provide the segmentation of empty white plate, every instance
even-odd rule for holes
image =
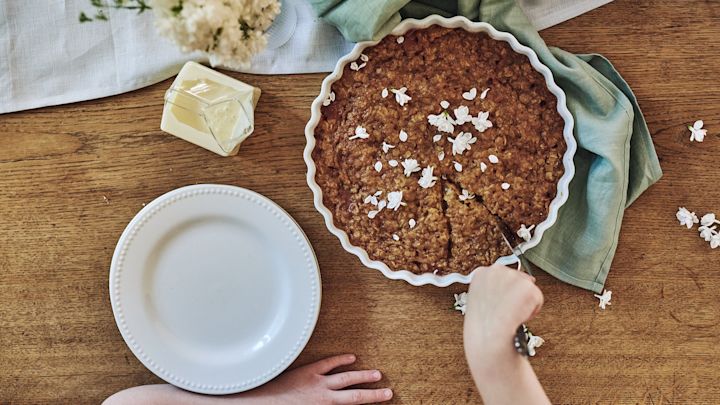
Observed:
[[[110,296],[115,319],[125,341],[137,358],[150,370],[165,381],[187,390],[210,394],[229,394],[251,389],[269,381],[289,366],[305,346],[315,326],[320,309],[321,287],[318,265],[311,246],[301,229],[285,211],[266,197],[246,189],[223,185],[195,185],[174,190],[152,201],[136,215],[124,231],[115,250],[110,271]]]

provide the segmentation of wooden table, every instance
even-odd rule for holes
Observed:
[[[320,319],[312,339],[296,364],[303,364],[330,354],[353,352],[359,355],[359,366],[382,368],[386,377],[382,384],[395,388],[395,404],[456,404],[480,402],[464,362],[461,341],[462,316],[451,310],[452,294],[464,290],[464,286],[419,288],[386,279],[378,272],[363,268],[358,259],[345,252],[312,206],[302,155],[308,109],[324,75],[260,76],[233,74],[262,88],[255,133],[234,158],[221,158],[158,130],[164,92],[170,80],[130,93],[104,99],[0,116],[0,404],[49,403],[96,404],[117,390],[136,385],[159,382],[127,349],[114,323],[108,296],[108,269],[115,244],[124,227],[143,204],[176,187],[198,183],[225,183],[251,188],[275,200],[298,221],[312,241],[322,269],[324,296]],[[542,33],[547,42],[574,52],[599,52],[610,58],[634,89],[647,118],[666,175],[627,211],[617,253],[607,285],[614,292],[612,306],[601,312],[592,294],[540,274],[538,282],[546,296],[546,306],[530,327],[548,341],[532,362],[551,399],[559,404],[707,404],[720,402],[718,338],[720,331],[720,305],[718,301],[720,250],[713,251],[692,231],[680,227],[673,216],[679,205],[700,213],[720,212],[719,166],[720,138],[720,9],[714,1],[617,1]],[[702,117],[711,135],[701,144],[689,143],[686,125]]]

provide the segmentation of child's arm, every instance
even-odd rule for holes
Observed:
[[[332,357],[286,372],[274,380],[254,390],[229,396],[208,396],[187,392],[167,384],[151,385],[131,388],[117,393],[106,399],[103,405],[123,405],[127,404],[142,405],[273,405],[301,404],[363,404],[384,402],[392,398],[392,391],[388,389],[344,389],[353,385],[380,381],[382,377],[378,370],[351,371],[333,374],[328,374],[335,368],[355,363],[355,355],[341,355]]]
[[[534,317],[539,311],[543,302],[543,295],[534,283],[534,278],[524,273],[502,266],[494,266],[477,270],[470,287],[464,326],[464,343],[466,355],[473,378],[486,405],[507,404],[551,404],[538,380],[528,360],[513,349],[513,340],[517,327]]]

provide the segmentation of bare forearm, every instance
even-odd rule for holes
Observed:
[[[228,397],[217,397],[192,393],[177,388],[171,385],[165,384],[158,384],[135,387],[118,392],[104,401],[102,405],[213,405],[217,405],[227,401]],[[243,397],[241,394],[232,396],[232,403],[235,405],[260,405],[259,400],[251,397]]]
[[[490,353],[486,352],[468,353],[471,371],[475,382],[486,405],[522,404],[535,405],[549,405],[550,401],[544,391],[528,360],[512,350],[508,344],[508,350]]]

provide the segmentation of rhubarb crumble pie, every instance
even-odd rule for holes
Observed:
[[[323,191],[323,203],[332,212],[335,225],[347,233],[351,243],[366,250],[370,258],[384,262],[393,270],[406,270],[416,273],[469,273],[478,266],[493,264],[499,257],[511,254],[495,224],[494,215],[499,216],[526,240],[531,237],[534,226],[545,219],[563,173],[562,157],[566,149],[563,133],[564,121],[556,110],[557,100],[547,87],[543,76],[532,67],[526,56],[515,52],[506,42],[492,39],[484,33],[433,26],[397,36],[388,36],[375,46],[367,48],[357,60],[345,67],[342,77],[335,82],[321,109],[322,116],[314,132],[316,144],[312,154],[317,170],[315,179]]]

